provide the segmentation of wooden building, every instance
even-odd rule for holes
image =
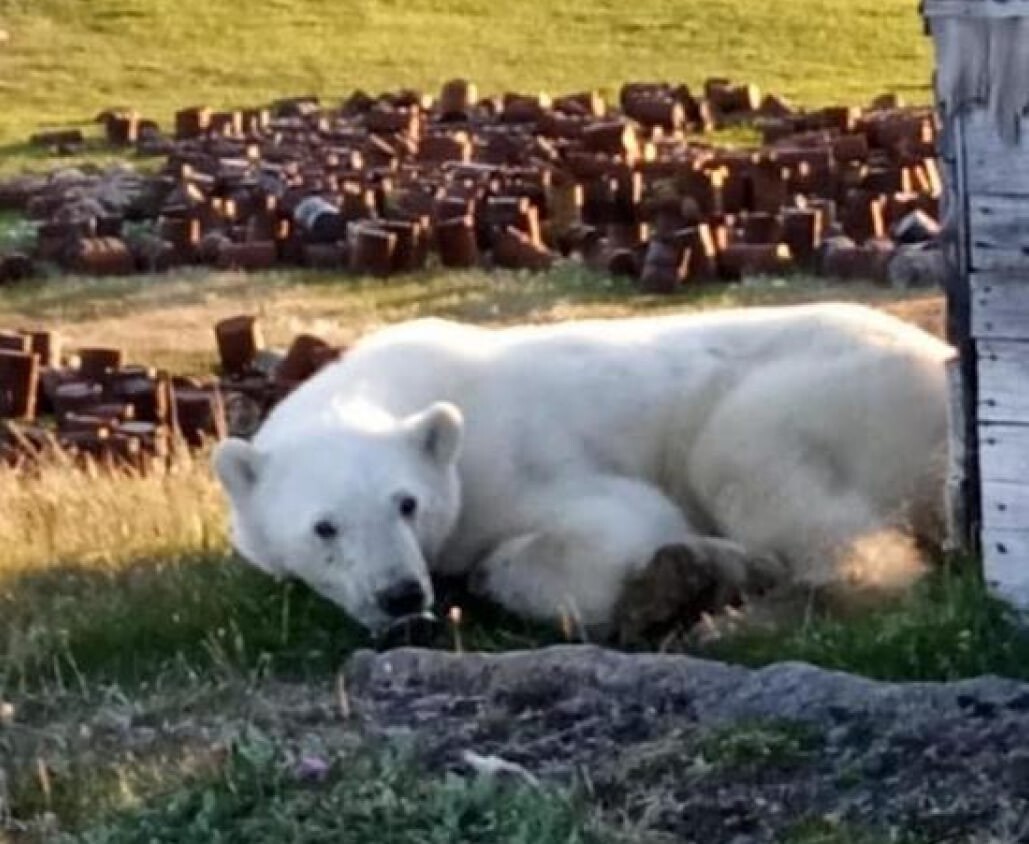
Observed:
[[[935,88],[941,123],[941,156],[945,165],[944,233],[951,269],[948,291],[948,328],[951,340],[961,351],[961,375],[955,382],[955,405],[965,424],[956,426],[963,470],[958,478],[961,521],[972,547],[981,549],[986,578],[996,593],[1029,611],[1029,116],[1029,0],[924,0],[922,11],[936,50]]]

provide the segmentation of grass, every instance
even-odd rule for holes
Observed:
[[[482,91],[603,89],[613,93],[624,80],[665,79],[699,84],[707,76],[731,75],[811,104],[862,101],[887,89],[908,92],[913,100],[928,100],[930,45],[923,36],[915,4],[907,0],[716,0],[697,2],[595,0],[587,5],[547,3],[541,0],[506,5],[480,0],[273,0],[251,15],[232,3],[187,0],[0,0],[0,26],[10,37],[0,48],[0,160],[8,169],[39,168],[43,161],[23,144],[30,133],[44,127],[88,125],[101,109],[130,105],[167,125],[175,109],[201,103],[225,108],[260,103],[281,95],[317,93],[332,101],[359,87],[374,91],[414,85],[434,92],[445,79],[458,75],[476,80]]]
[[[696,747],[706,763],[726,768],[756,767],[789,767],[799,764],[821,745],[820,738],[812,732],[807,725],[789,722],[753,722],[715,729],[700,738]]]
[[[295,774],[300,746],[263,736],[252,727],[255,701],[270,686],[299,697],[334,680],[341,658],[367,640],[337,610],[299,585],[273,583],[233,558],[224,533],[225,505],[202,459],[181,461],[169,477],[84,477],[55,462],[30,479],[0,471],[0,697],[18,712],[13,728],[0,723],[0,841],[384,841],[595,841],[616,839],[574,795],[430,776],[401,755],[355,747],[337,725],[324,732],[342,742],[318,750],[330,766],[323,781],[304,781]],[[811,105],[863,101],[886,89],[928,100],[929,48],[911,0],[749,0],[597,2],[557,6],[537,0],[506,6],[481,0],[268,0],[258,11],[200,0],[0,0],[0,139],[0,174],[49,168],[58,162],[25,143],[30,132],[81,125],[96,139],[95,113],[122,104],[168,124],[175,109],[198,103],[230,108],[309,91],[334,101],[360,86],[372,91],[413,85],[430,91],[455,74],[473,78],[483,91],[599,88],[612,96],[623,81],[656,78],[697,84],[710,75],[731,75]],[[215,364],[212,324],[242,310],[260,315],[269,343],[280,346],[301,330],[344,344],[377,325],[429,314],[492,324],[837,298],[871,301],[933,329],[940,323],[939,300],[859,286],[835,287],[806,280],[692,290],[669,300],[634,295],[626,285],[571,268],[540,276],[431,273],[387,283],[297,272],[248,275],[199,272],[127,279],[61,278],[0,291],[0,328],[56,327],[71,346],[100,342],[124,346],[132,360],[186,372],[210,372]],[[787,656],[885,677],[946,679],[990,671],[1029,679],[1029,645],[973,575],[946,571],[906,600],[859,621],[815,618],[772,636],[741,636],[712,645],[707,652],[757,665]],[[711,755],[738,761],[792,758],[807,746],[791,732],[764,728],[709,741]],[[466,648],[528,647],[556,636],[472,606],[463,641]],[[175,746],[135,745],[136,726],[167,719],[193,726]],[[797,830],[794,842],[871,842],[873,838],[816,823]],[[18,217],[0,213],[0,250],[17,248],[30,233]],[[67,162],[107,163],[116,156],[94,141],[87,154]],[[290,712],[289,725],[304,724],[302,709]]]
[[[33,225],[16,213],[0,211],[0,251],[14,251],[31,246],[34,240],[35,229]]]
[[[1029,680],[1029,634],[1007,607],[989,596],[974,561],[952,561],[918,586],[911,594],[893,603],[853,618],[823,615],[777,633],[745,632],[704,647],[707,655],[756,666],[782,660],[798,660],[886,680],[953,680],[993,673]]]
[[[193,783],[155,804],[125,813],[77,838],[83,844],[122,844],[235,842],[259,844],[287,841],[380,841],[395,844],[420,844],[505,841],[514,844],[589,844],[615,840],[591,820],[587,809],[568,794],[538,791],[526,785],[506,785],[490,781],[426,775],[417,765],[393,753],[350,753],[324,759],[328,769],[323,778],[305,780],[298,770],[302,759],[282,753],[275,745],[254,738],[234,749],[215,777]]]
[[[66,758],[50,748],[40,765],[16,773],[9,790],[21,806],[36,806],[35,822],[21,825],[23,839],[98,844],[221,842],[392,842],[523,842],[527,844],[598,844],[627,839],[603,822],[573,788],[538,788],[529,783],[433,773],[424,769],[411,751],[402,744],[368,746],[346,727],[292,738],[271,734],[245,718],[222,723],[219,739],[206,743],[194,740],[125,754],[115,765],[86,757],[100,766],[85,770],[82,758]]]
[[[671,298],[636,295],[628,282],[602,277],[572,266],[542,275],[476,271],[464,273],[430,272],[386,282],[330,274],[295,271],[248,274],[189,271],[162,276],[138,276],[122,279],[65,278],[29,284],[0,292],[0,330],[20,326],[46,326],[60,331],[70,347],[102,341],[123,346],[131,359],[180,372],[207,373],[217,364],[213,325],[218,319],[243,312],[259,315],[265,337],[272,346],[284,346],[299,331],[315,332],[333,343],[347,344],[375,326],[429,315],[493,325],[675,311],[686,307],[694,309],[810,301],[831,298],[873,302],[936,331],[942,315],[938,296],[897,292],[867,284],[832,285],[813,279],[695,287]]]
[[[855,828],[848,825],[823,819],[814,819],[799,823],[786,832],[782,840],[782,844],[928,844],[932,840],[909,832],[888,835]]]
[[[69,711],[97,712],[114,699],[157,699],[166,708],[183,693],[203,695],[218,689],[282,681],[329,682],[345,654],[368,641],[338,611],[300,585],[273,583],[233,558],[225,536],[225,503],[201,457],[180,462],[169,476],[83,478],[58,463],[29,478],[0,473],[0,599],[0,700],[11,700],[36,729],[45,730]],[[637,296],[621,283],[569,269],[542,276],[430,275],[416,279],[385,282],[286,272],[258,276],[189,274],[120,280],[60,279],[0,293],[0,329],[29,323],[56,326],[74,343],[102,341],[128,346],[131,358],[197,372],[213,365],[213,320],[245,309],[261,313],[271,343],[282,343],[298,330],[314,330],[342,343],[379,324],[429,313],[495,323],[832,298],[868,299],[925,324],[939,321],[938,298],[898,294],[860,286],[830,287],[805,280],[695,289],[669,300]],[[975,581],[968,579],[940,592],[926,591],[911,597],[911,605],[886,609],[862,626],[821,619],[771,638],[720,643],[720,654],[758,664],[787,655],[875,673],[888,665],[893,675],[951,676],[989,669],[1024,677],[1029,651]],[[140,781],[139,793],[175,791],[184,781],[179,762],[124,764],[114,749],[69,754],[51,804],[62,824],[88,824],[98,818],[90,806],[117,805],[126,775]],[[530,647],[560,637],[497,616],[487,608],[468,607],[465,648]],[[48,810],[38,785],[16,793],[15,815],[24,819]]]

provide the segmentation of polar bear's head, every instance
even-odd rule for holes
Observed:
[[[295,576],[338,605],[368,629],[380,630],[396,619],[427,609],[434,603],[428,562],[436,555],[455,524],[461,507],[457,464],[463,429],[462,414],[452,404],[440,403],[406,419],[379,419],[373,426],[344,422],[316,428],[269,446],[228,438],[216,448],[212,463],[231,501],[233,545],[253,564],[273,576]]]

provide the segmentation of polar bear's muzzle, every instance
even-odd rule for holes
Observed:
[[[395,620],[376,637],[377,647],[384,649],[407,646],[424,647],[429,645],[436,639],[437,635],[442,629],[442,624],[437,616],[431,612],[427,611]]]
[[[401,646],[423,646],[430,643],[439,629],[440,622],[430,610],[433,598],[416,578],[404,578],[375,593],[375,602],[379,610],[390,619],[377,636],[379,646],[385,648]]]
[[[429,598],[419,581],[413,578],[405,578],[376,593],[375,600],[378,607],[389,617],[396,619],[418,614],[427,609]]]

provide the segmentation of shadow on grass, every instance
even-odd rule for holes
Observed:
[[[0,691],[36,692],[45,690],[87,693],[92,682],[140,683],[167,671],[195,674],[268,670],[298,678],[335,669],[342,656],[365,642],[363,635],[338,609],[292,583],[279,584],[226,555],[199,555],[165,560],[142,560],[111,571],[74,564],[6,577],[0,595],[0,615],[6,620],[0,644]]]
[[[165,560],[144,560],[113,570],[68,566],[7,577],[0,588],[0,615],[6,620],[0,641],[0,694],[72,693],[87,696],[97,683],[143,684],[163,677],[266,676],[302,681],[331,675],[354,649],[376,644],[336,607],[296,582],[278,583],[227,555],[209,554]],[[692,650],[699,655],[757,666],[784,660],[797,660],[889,680],[950,680],[990,673],[1029,679],[1029,636],[1004,605],[990,597],[972,565],[941,570],[901,601],[850,618],[826,617],[795,620],[776,631],[743,632]],[[437,648],[493,651],[532,648],[565,640],[560,631],[520,621],[487,604],[471,599],[457,583],[440,583],[437,610],[444,619],[450,606],[463,607],[461,629],[444,624],[430,645]]]
[[[276,582],[229,555],[207,554],[160,560],[142,560],[111,570],[69,564],[0,579],[0,616],[5,620],[0,636],[0,695],[75,694],[87,697],[98,682],[136,685],[163,678],[268,675],[297,681],[332,675],[354,649],[376,645],[366,632],[348,619],[341,610],[297,582]],[[557,633],[521,622],[486,604],[474,602],[455,584],[441,584],[438,605],[444,618],[449,605],[462,605],[463,620],[459,631],[444,626],[430,644],[434,647],[497,650],[533,647],[560,640]]]

